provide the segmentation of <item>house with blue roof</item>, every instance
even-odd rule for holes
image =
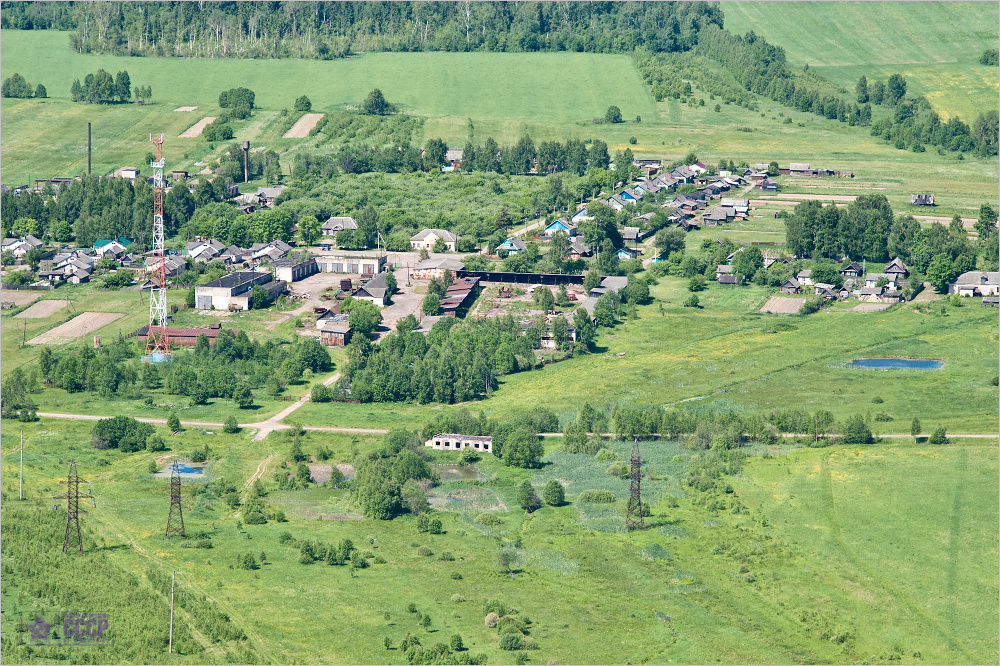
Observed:
[[[547,237],[551,237],[556,233],[561,231],[566,233],[571,238],[575,238],[577,234],[577,228],[576,224],[569,220],[563,219],[559,219],[547,225],[542,234]]]
[[[588,209],[585,207],[576,212],[571,218],[571,222],[578,224],[583,221],[590,220],[594,218],[588,214]]]
[[[508,238],[496,248],[496,253],[499,254],[505,250],[508,256],[516,254],[527,249],[527,246],[525,242],[519,238],[515,237]]]

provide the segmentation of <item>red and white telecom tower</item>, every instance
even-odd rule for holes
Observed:
[[[153,232],[153,254],[154,262],[151,276],[149,322],[146,346],[143,362],[161,363],[171,361],[167,314],[167,305],[164,226],[163,217],[163,169],[165,162],[162,155],[163,134],[156,138],[149,135],[154,147],[155,158],[150,165],[153,170],[154,207]]]

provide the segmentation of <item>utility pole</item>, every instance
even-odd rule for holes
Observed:
[[[170,621],[168,653],[172,653],[172,632],[173,628],[174,606],[174,595],[175,575],[175,571],[172,571],[171,596]]]
[[[23,500],[23,450],[24,446],[23,433],[23,428],[21,431],[20,459],[19,489],[19,500]]]
[[[644,529],[644,522],[641,495],[641,467],[642,463],[638,445],[637,438],[634,442],[630,460],[630,500],[627,508],[626,527],[626,533],[636,528]]]

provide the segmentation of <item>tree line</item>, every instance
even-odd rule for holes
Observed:
[[[3,28],[76,30],[70,36],[70,46],[75,52],[149,56],[330,59],[358,52],[385,51],[474,51],[507,52],[566,51],[624,54],[641,45],[656,51],[684,51],[694,46],[704,25],[722,25],[723,15],[717,4],[693,2],[659,3],[591,3],[587,2],[467,3],[320,2],[304,5],[213,4],[152,2],[141,8],[126,2],[95,3],[81,2],[58,8],[59,3],[8,3],[0,22]]]

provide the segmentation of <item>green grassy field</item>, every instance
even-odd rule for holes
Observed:
[[[301,506],[339,512],[350,506],[343,491],[324,488],[270,493],[268,501],[287,510],[290,522],[238,527],[236,514],[222,504],[186,501],[186,529],[211,534],[212,550],[184,548],[163,538],[166,483],[149,478],[146,467],[152,456],[89,449],[89,424],[25,423],[26,497],[45,512],[70,454],[93,485],[97,506],[81,520],[106,557],[143,579],[148,570],[178,573],[178,591],[215,599],[261,655],[276,663],[406,662],[400,650],[384,651],[383,635],[397,644],[410,631],[429,646],[459,632],[470,651],[486,653],[489,663],[509,663],[511,656],[496,648],[496,631],[483,626],[483,601],[496,597],[532,619],[531,634],[541,649],[530,654],[534,663],[709,663],[886,662],[995,663],[996,445],[983,442],[937,447],[905,445],[807,450],[772,449],[775,457],[755,458],[733,484],[744,512],[714,511],[685,500],[682,479],[694,455],[667,441],[643,445],[650,472],[661,480],[645,484],[653,512],[643,533],[608,532],[622,520],[623,501],[599,511],[575,501],[584,488],[608,488],[623,498],[628,482],[609,478],[588,455],[566,454],[547,442],[547,465],[540,472],[506,469],[490,458],[478,466],[508,508],[497,527],[478,526],[462,509],[442,512],[445,534],[418,533],[412,521],[319,520],[297,517]],[[168,440],[169,453],[182,453],[207,442],[214,453],[208,475],[242,484],[266,455],[277,454],[264,479],[288,453],[289,438],[273,435],[263,443],[249,442],[249,433],[210,436],[190,430]],[[295,537],[333,542],[345,538],[387,560],[350,576],[347,568],[298,564],[298,549],[281,545],[276,537],[286,529]],[[566,483],[568,504],[527,514],[515,509],[513,484],[527,477],[537,486],[554,477]],[[363,436],[311,434],[302,443],[308,454],[321,444],[332,449],[337,462],[375,445]],[[494,536],[521,537],[516,578],[497,572],[493,564]],[[3,428],[3,494],[16,493],[17,431]],[[266,553],[268,564],[255,572],[228,568],[236,553]],[[404,607],[411,602],[434,619],[426,634]],[[8,596],[20,609],[32,603],[17,587]],[[467,487],[457,481],[443,483],[437,494]],[[616,442],[611,447],[622,457],[630,445]],[[417,555],[417,546],[430,548],[432,556]],[[454,561],[439,560],[443,551],[453,553]],[[666,497],[679,498],[679,506],[669,507]]]
[[[478,142],[490,136],[510,144],[527,131],[536,141],[597,138],[606,141],[613,151],[630,146],[638,154],[675,160],[694,150],[703,160],[806,161],[827,168],[855,171],[860,189],[868,182],[891,182],[881,190],[898,209],[908,204],[911,192],[937,191],[936,215],[971,214],[985,201],[997,202],[995,161],[901,151],[870,137],[866,131],[762,101],[760,114],[729,104],[715,112],[708,94],[695,90],[695,96],[706,99],[706,107],[682,105],[676,99],[655,104],[629,58],[586,54],[369,54],[337,62],[292,61],[168,60],[114,58],[73,54],[62,43],[65,33],[4,31],[3,76],[17,70],[33,82],[44,81],[53,97],[47,100],[3,100],[4,130],[2,163],[5,182],[25,181],[31,177],[76,175],[86,170],[86,122],[93,122],[94,168],[99,174],[125,164],[140,164],[148,148],[148,134],[165,132],[167,166],[197,172],[196,162],[217,158],[224,146],[212,147],[202,139],[181,139],[176,136],[206,115],[218,115],[217,92],[229,86],[267,81],[267,86],[257,84],[257,101],[262,107],[249,122],[234,125],[237,138],[279,151],[286,171],[296,150],[315,149],[316,140],[282,139],[284,120],[278,115],[298,94],[308,93],[317,111],[357,103],[371,86],[378,85],[407,112],[423,118],[423,129],[414,142],[440,136],[451,145],[464,145],[468,137],[467,121],[472,118]],[[71,79],[98,68],[128,68],[135,84],[151,83],[156,105],[104,107],[67,101]],[[620,105],[627,122],[616,125],[590,123],[611,104]],[[197,112],[174,112],[175,107],[199,105]]]
[[[568,419],[586,401],[603,406],[609,401],[643,404],[673,404],[697,398],[749,411],[766,412],[791,406],[805,411],[829,409],[841,420],[852,413],[887,412],[895,420],[873,424],[880,433],[908,433],[912,415],[917,414],[927,430],[941,424],[953,432],[990,432],[996,428],[996,314],[971,301],[964,307],[918,313],[911,304],[880,313],[857,313],[841,307],[804,317],[758,313],[770,292],[760,287],[729,288],[712,283],[699,296],[703,310],[680,307],[688,295],[685,279],[664,277],[651,290],[656,302],[639,308],[640,319],[603,332],[597,342],[597,353],[502,378],[500,389],[485,401],[467,407],[493,414],[509,414],[529,404],[543,404]],[[420,425],[439,410],[455,407],[321,404],[307,404],[294,415],[298,423],[360,427],[375,421]],[[904,356],[945,360],[941,371],[867,371],[843,366],[853,359],[875,356]],[[963,410],[955,410],[950,395],[964,395]],[[779,322],[792,326],[783,332],[772,332]],[[878,396],[884,403],[871,402]]]
[[[805,64],[829,80],[851,90],[861,75],[884,80],[892,73],[901,72],[907,77],[909,91],[925,95],[937,111],[946,117],[957,114],[969,123],[978,112],[997,106],[998,79],[996,68],[979,65],[978,59],[984,49],[997,47],[999,15],[996,4],[973,2],[816,2],[778,3],[736,2],[724,5],[725,28],[739,35],[751,31],[784,48],[790,66],[801,69]]]

